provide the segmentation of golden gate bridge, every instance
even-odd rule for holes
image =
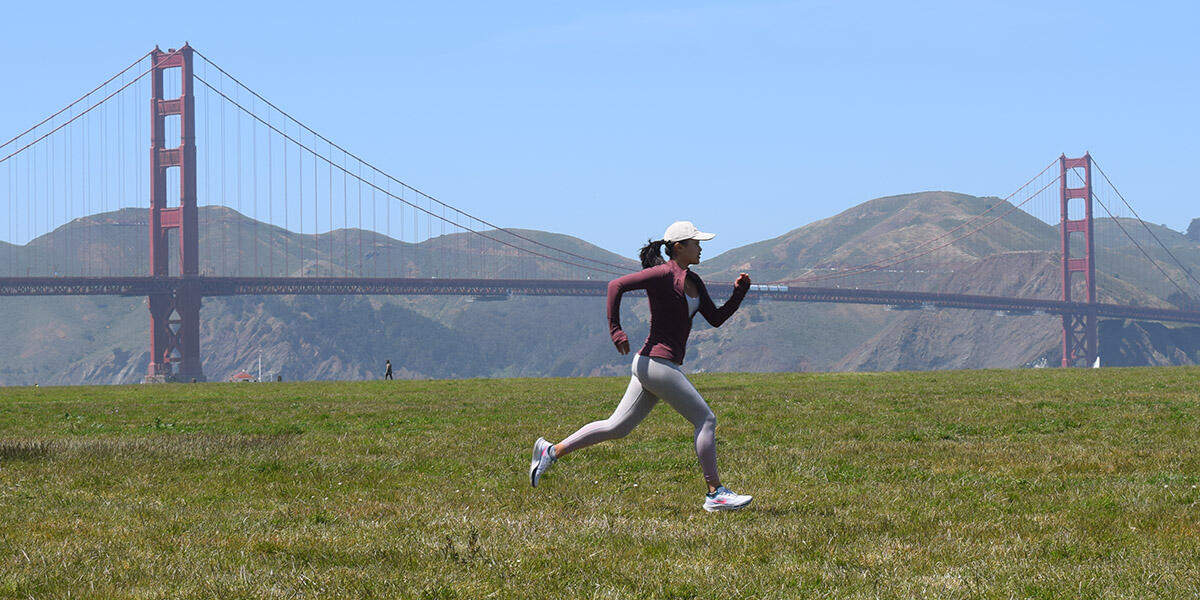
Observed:
[[[77,295],[146,296],[150,314],[148,381],[201,379],[200,308],[204,296],[308,294],[466,295],[492,299],[516,295],[603,296],[607,280],[637,268],[633,261],[584,249],[571,240],[506,228],[442,202],[388,174],[300,122],[188,45],[164,52],[156,48],[66,107],[0,145],[0,182],[9,243],[0,246],[0,296]],[[882,256],[832,258],[782,272],[767,284],[753,286],[751,296],[783,301],[873,304],[901,308],[943,308],[1001,311],[1011,315],[1052,314],[1062,319],[1062,366],[1091,364],[1098,354],[1098,318],[1120,318],[1200,323],[1199,281],[1154,230],[1142,220],[1088,154],[1077,158],[1061,156],[1013,193],[965,219],[927,235],[915,234]],[[1052,296],[1015,297],[938,291],[936,278],[917,275],[967,252],[985,256],[988,235],[1029,218],[1057,228],[1057,249],[1029,239],[1027,249],[1055,253],[1060,281]],[[146,232],[126,239],[93,240],[83,221],[134,209],[145,217],[120,222]],[[1164,301],[1131,303],[1102,297],[1096,284],[1104,277],[1133,286],[1159,285]],[[83,236],[54,248],[40,246],[37,233],[64,227]],[[728,294],[730,285],[712,284],[714,295]],[[1101,255],[1111,257],[1104,273],[1096,270]],[[1108,218],[1097,220],[1093,207],[1100,206]],[[1100,247],[1125,249],[1104,255]],[[1118,242],[1097,243],[1106,234]],[[148,160],[141,153],[150,139]]]

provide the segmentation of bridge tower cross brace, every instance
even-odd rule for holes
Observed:
[[[178,50],[160,51],[157,47],[151,52],[152,68],[149,240],[150,274],[154,277],[171,277],[170,232],[176,232],[178,241],[178,274],[181,281],[168,293],[149,295],[151,356],[146,381],[204,380],[200,358],[199,331],[201,296],[197,280],[199,271],[197,193],[196,187],[195,108],[193,90],[193,50],[186,44]],[[181,93],[178,98],[164,99],[164,77],[172,69],[178,69]],[[179,116],[179,146],[171,148],[165,146],[167,116]],[[168,177],[170,168],[178,169],[179,194],[177,206],[168,206]]]
[[[1096,289],[1091,164],[1090,154],[1086,153],[1082,158],[1067,158],[1065,154],[1060,156],[1060,193],[1061,215],[1060,229],[1062,256],[1062,301],[1072,302],[1072,276],[1077,273],[1083,274],[1086,292],[1086,302],[1089,306],[1083,314],[1064,314],[1062,318],[1063,327],[1062,346],[1062,367],[1072,367],[1082,360],[1085,366],[1092,366],[1098,355],[1098,318],[1094,306],[1096,302]],[[1068,209],[1070,200],[1083,199],[1085,218],[1072,220]],[[1085,256],[1073,258],[1071,254],[1071,234],[1081,234]],[[1068,187],[1068,171],[1079,168],[1083,169],[1083,187]]]

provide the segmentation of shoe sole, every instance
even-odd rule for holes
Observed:
[[[710,506],[707,503],[703,505],[703,509],[708,512],[735,511],[739,510],[748,506],[752,503],[753,498],[740,505],[728,505],[730,504],[714,505]]]

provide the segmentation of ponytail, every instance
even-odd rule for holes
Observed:
[[[647,244],[640,249],[639,254],[639,258],[644,269],[666,263],[661,253],[661,248],[665,245],[668,258],[672,255],[674,243],[669,243],[662,240],[653,241],[649,239]]]
[[[650,241],[639,250],[639,257],[644,269],[653,267],[664,263],[665,261],[661,254],[661,247],[666,243],[662,240]]]

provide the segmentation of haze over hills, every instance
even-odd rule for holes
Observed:
[[[555,376],[627,373],[628,360],[611,349],[602,299],[514,297],[498,303],[463,297],[272,296],[205,298],[201,327],[205,374],[218,381],[242,369],[255,373],[260,355],[264,377],[280,373],[285,379],[358,379],[380,377],[384,360],[391,359],[399,377]],[[758,283],[806,278],[810,285],[922,290],[1044,298],[1059,297],[1058,229],[998,200],[940,191],[879,198],[774,238],[709,257],[695,269],[710,282],[731,282],[739,271],[748,271]],[[983,311],[890,311],[882,306],[748,302],[719,330],[696,318],[685,369],[713,371],[873,370],[1013,367],[1057,362],[1060,326],[1058,317],[997,315]],[[513,248],[470,234],[449,234],[413,244],[354,229],[305,236],[252,220],[224,207],[203,207],[201,218],[201,272],[233,275],[392,275],[414,277],[583,277],[582,270],[519,256]],[[0,327],[0,385],[140,382],[148,364],[145,298],[103,297],[0,298],[6,317]],[[83,264],[88,274],[141,275],[147,271],[145,210],[127,209],[76,220],[24,246],[0,245],[0,265],[34,263],[68,276],[60,265]],[[1117,267],[1099,279],[1101,300],[1157,306],[1178,306],[1154,269],[1129,243],[1100,247],[1099,260]],[[1164,364],[1196,361],[1187,344],[1157,329],[1130,324],[1107,327],[1108,353]],[[634,271],[635,261],[568,236],[528,230],[512,230],[524,237]],[[1188,269],[1200,264],[1200,241],[1160,227],[1156,233]],[[644,301],[627,298],[622,320],[632,340],[644,338],[648,315]],[[953,241],[970,219],[994,206],[989,215],[1004,215],[996,224],[963,240]],[[920,250],[882,270],[850,276],[854,266],[873,263],[923,244]],[[1097,218],[1097,239],[1121,239],[1099,233],[1117,224]],[[1163,267],[1183,279],[1183,270],[1172,263]]]

